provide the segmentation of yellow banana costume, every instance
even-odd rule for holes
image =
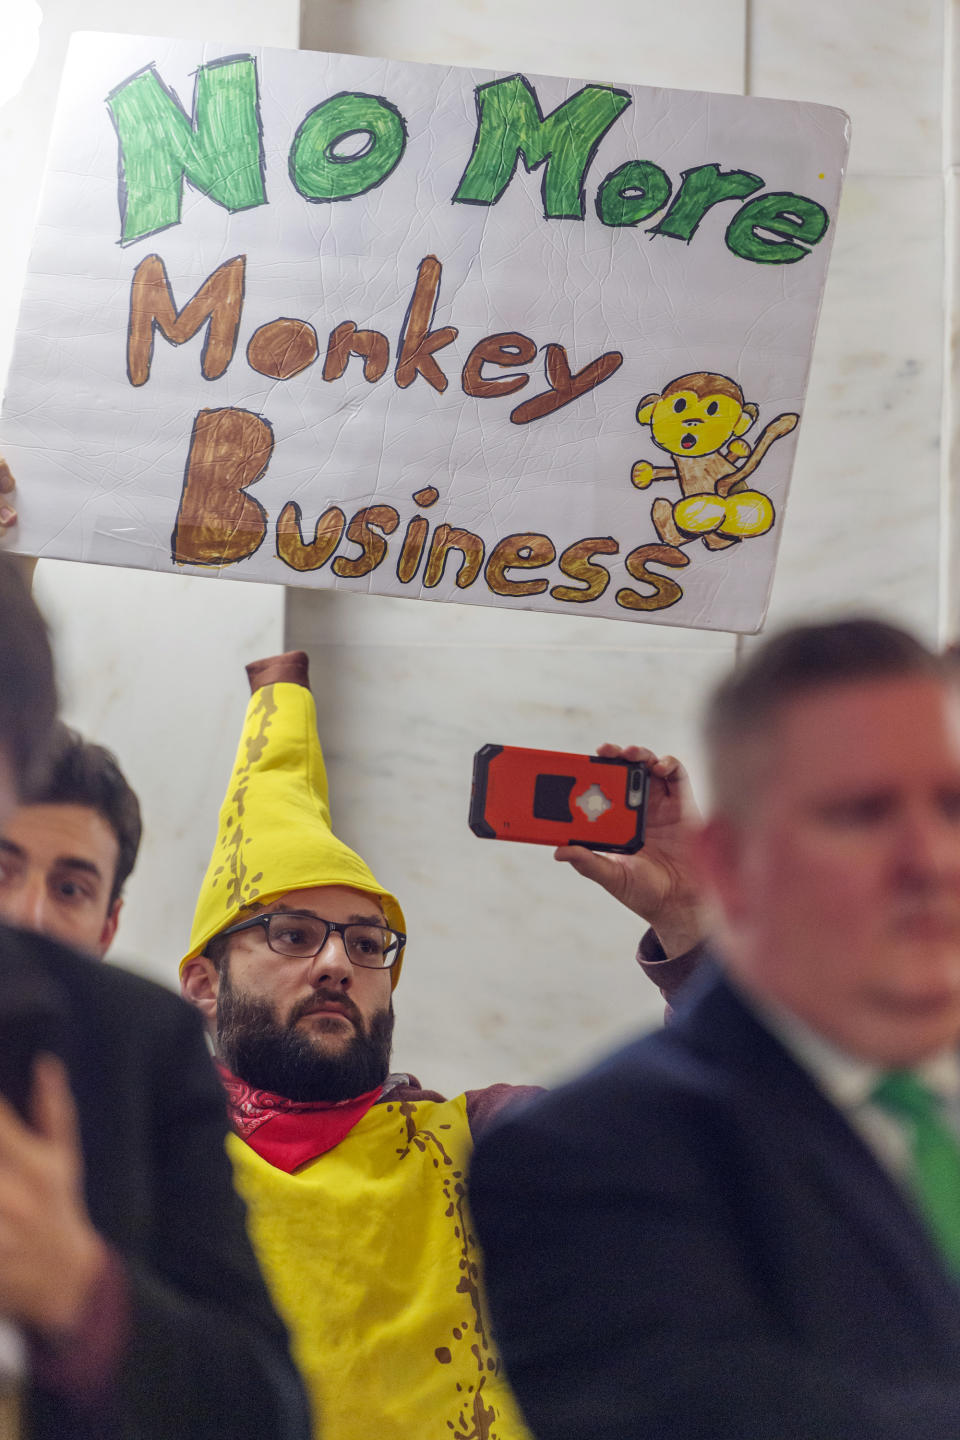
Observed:
[[[249,1230],[273,1297],[291,1332],[294,1354],[309,1390],[322,1440],[524,1440],[526,1434],[489,1338],[481,1299],[480,1258],[466,1204],[465,1174],[473,1146],[466,1095],[448,1101],[418,1089],[415,1083],[389,1088],[337,1144],[292,1172],[277,1167],[236,1134],[229,1141],[238,1189],[247,1204]],[[334,836],[313,699],[306,685],[305,657],[289,657],[301,679],[262,685],[251,698],[212,857],[200,896],[185,964],[248,909],[296,890],[328,885],[349,886],[377,897],[390,927],[406,930],[400,905],[375,879],[363,860]]]

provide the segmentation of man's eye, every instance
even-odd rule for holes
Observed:
[[[91,898],[91,889],[74,880],[62,880],[55,885],[55,892],[59,899],[69,902],[78,902]]]
[[[374,956],[382,956],[385,949],[386,933],[377,926],[369,930],[353,931],[351,935],[351,946],[365,955]]]
[[[960,792],[947,792],[941,796],[940,806],[943,816],[951,823],[960,823]]]
[[[881,823],[889,817],[892,808],[890,799],[885,796],[865,796],[849,800],[836,802],[825,807],[823,813],[825,819],[830,823],[840,826],[868,826]]]
[[[287,926],[275,929],[271,932],[274,938],[285,944],[293,946],[301,946],[312,938],[303,928]]]
[[[13,852],[0,849],[0,883],[7,883],[15,880],[24,873],[25,866],[24,860]]]

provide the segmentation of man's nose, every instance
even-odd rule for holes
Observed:
[[[47,893],[42,876],[26,878],[22,884],[0,895],[0,914],[5,921],[13,926],[46,934],[45,926]]]
[[[347,956],[344,937],[331,929],[320,952],[314,959],[311,966],[311,981],[315,986],[326,981],[348,987],[353,978],[353,967]]]
[[[918,807],[905,815],[900,841],[901,851],[899,858],[904,873],[914,880],[926,883],[947,882],[960,885],[960,825],[943,814],[936,805]]]

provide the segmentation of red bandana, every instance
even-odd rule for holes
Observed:
[[[218,1068],[227,1093],[228,1109],[233,1126],[240,1137],[271,1165],[288,1173],[332,1149],[341,1142],[381,1095],[383,1087],[379,1086],[364,1094],[339,1102],[297,1102],[248,1085],[218,1063]]]

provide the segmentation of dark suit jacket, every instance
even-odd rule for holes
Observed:
[[[123,1258],[129,1284],[132,1323],[115,1386],[94,1413],[79,1411],[61,1395],[33,1386],[31,1440],[304,1440],[310,1432],[305,1399],[289,1355],[286,1332],[273,1311],[246,1235],[243,1209],[234,1191],[224,1143],[227,1127],[223,1094],[206,1050],[199,1016],[174,995],[145,979],[85,958],[41,937],[0,928],[0,998],[4,980],[26,972],[54,992],[68,1022],[63,1050],[79,1111],[89,1212],[94,1225]]]
[[[506,1369],[538,1440],[957,1440],[960,1435],[960,1288],[945,1270],[907,1200],[841,1116],[723,980],[713,976],[667,1030],[631,1045],[595,1070],[508,1118],[480,1142],[473,1161],[471,1199],[487,1266],[487,1290]]]

